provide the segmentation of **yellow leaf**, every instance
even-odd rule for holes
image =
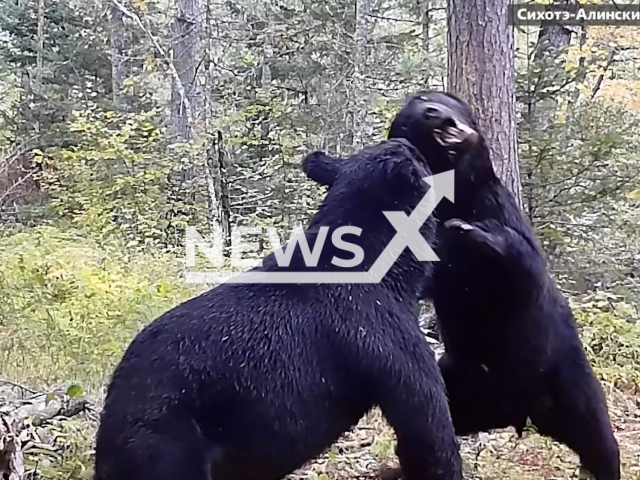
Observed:
[[[131,4],[138,10],[142,11],[146,11],[147,7],[146,2],[146,0],[132,0]]]
[[[634,200],[640,200],[640,189],[636,189],[628,194],[627,197]]]

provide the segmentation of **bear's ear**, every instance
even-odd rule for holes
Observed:
[[[306,156],[302,161],[302,168],[308,177],[318,183],[325,186],[331,186],[338,176],[342,167],[343,160],[329,155],[321,151],[316,151]]]

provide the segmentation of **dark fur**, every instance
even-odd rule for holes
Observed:
[[[461,461],[438,366],[418,326],[414,311],[419,297],[414,286],[430,273],[430,262],[418,262],[407,248],[380,284],[224,284],[163,314],[135,338],[112,376],[97,438],[96,480],[277,480],[319,455],[375,405],[379,405],[398,436],[397,454],[409,480],[462,480]],[[340,163],[318,151],[305,159],[303,166],[308,175],[330,186],[326,198],[305,232],[311,246],[320,226],[356,225],[363,229],[362,236],[348,239],[364,248],[367,269],[396,233],[381,211],[414,209],[429,187],[421,179],[429,173],[414,147],[405,141],[387,141]],[[317,271],[329,270],[333,254],[346,259],[350,255],[326,243]],[[303,269],[301,252],[297,247],[289,268],[293,271]],[[272,253],[257,270],[279,270]],[[427,240],[432,240],[435,229],[431,218],[421,230]]]
[[[441,260],[435,266],[431,291],[446,352],[439,362],[448,391],[451,414],[459,436],[513,425],[521,433],[529,417],[540,432],[566,444],[580,455],[582,464],[600,480],[620,480],[618,447],[613,435],[603,391],[589,364],[580,341],[574,318],[567,302],[548,273],[542,253],[533,232],[510,193],[497,178],[492,167],[487,146],[467,106],[454,96],[436,92],[424,92],[409,100],[393,122],[389,136],[406,138],[416,145],[427,160],[434,174],[455,167],[455,203],[442,201],[437,210],[439,242],[436,251]],[[456,117],[479,132],[477,137],[450,149],[436,142],[433,135],[434,120],[423,111],[429,102],[452,108]]]

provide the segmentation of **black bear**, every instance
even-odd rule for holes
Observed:
[[[574,318],[566,300],[548,273],[543,255],[532,230],[511,194],[494,173],[487,145],[468,106],[455,96],[439,92],[422,92],[411,97],[392,122],[388,137],[409,139],[426,159],[433,173],[455,169],[455,202],[441,202],[435,212],[438,222],[436,251],[441,261],[435,264],[430,290],[446,352],[439,362],[448,392],[451,413],[457,435],[462,435],[512,426],[521,434],[529,419],[540,432],[565,444],[579,454],[582,465],[599,480],[618,480],[620,476],[619,454],[602,389],[589,364],[580,341]]]
[[[278,480],[320,454],[377,404],[397,434],[397,453],[408,480],[462,480],[461,458],[447,403],[444,383],[432,352],[419,329],[415,311],[419,296],[418,286],[431,272],[431,263],[418,260],[411,249],[405,247],[379,283],[258,283],[225,283],[168,311],[140,332],[127,349],[110,382],[96,441],[96,480]],[[309,177],[329,187],[326,197],[303,235],[314,249],[323,236],[344,226],[350,227],[348,249],[344,237],[324,244],[315,267],[307,266],[300,249],[295,249],[288,265],[280,266],[273,253],[249,273],[367,271],[397,234],[383,211],[413,212],[430,188],[422,179],[430,174],[424,160],[407,140],[392,140],[366,148],[348,159],[338,160],[318,151],[305,158],[302,165]],[[416,231],[427,243],[434,237],[434,220],[430,217]],[[352,261],[359,254],[363,263],[349,268],[335,269],[336,264]]]

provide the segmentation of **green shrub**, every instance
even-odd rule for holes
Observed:
[[[75,382],[90,390],[99,387],[121,356],[123,350],[138,330],[160,313],[192,294],[181,282],[177,260],[167,253],[142,251],[113,240],[99,245],[83,238],[79,232],[63,231],[54,227],[38,227],[0,238],[0,370],[6,376],[39,386],[63,382]]]
[[[574,310],[581,329],[581,336],[590,361],[604,383],[616,388],[627,389],[637,389],[640,385],[640,325],[634,317],[633,311],[628,305],[622,304],[612,307],[610,303],[600,298],[596,298],[592,301],[574,305]]]
[[[66,220],[75,227],[83,229],[90,238],[103,239],[115,234],[148,245],[181,245],[186,224],[199,225],[203,220],[205,202],[201,195],[204,190],[200,164],[196,165],[195,147],[183,144],[166,145],[160,130],[154,123],[154,112],[127,114],[91,109],[74,113],[68,128],[75,136],[74,146],[51,148],[39,158],[44,164],[41,183],[49,199],[49,207],[57,220]]]

